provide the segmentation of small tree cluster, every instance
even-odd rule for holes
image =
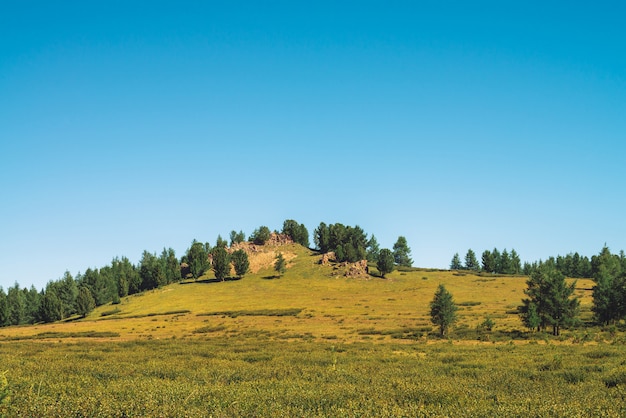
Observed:
[[[570,326],[576,323],[579,312],[579,300],[574,295],[576,282],[567,284],[564,275],[552,264],[545,264],[534,272],[527,281],[527,289],[523,292],[529,297],[522,300],[522,304],[519,308],[522,320],[529,329],[544,330],[551,325],[553,335],[558,336],[562,327]]]
[[[482,271],[490,273],[505,274],[521,274],[522,270],[521,261],[519,256],[513,248],[510,253],[505,249],[500,253],[496,247],[493,251],[485,250],[482,254]]]
[[[310,244],[309,241],[309,233],[307,229],[304,224],[299,224],[294,220],[289,219],[284,221],[282,230],[282,234],[289,236],[294,242],[308,248]]]
[[[232,245],[244,242],[246,238],[244,232],[242,231],[236,232],[234,229],[230,234],[230,243],[231,247]]]
[[[266,226],[260,226],[259,228],[254,230],[252,234],[250,236],[250,241],[257,245],[263,245],[269,240],[271,236],[271,232],[269,228]]]
[[[334,251],[337,261],[344,262],[342,261],[354,262],[366,259],[368,244],[369,242],[365,233],[359,226],[351,227],[339,223],[327,225],[322,222],[314,232],[314,241],[317,248],[323,253]]]
[[[466,263],[462,264],[461,259],[459,253],[455,253],[450,264],[450,270],[463,270],[480,271],[481,267],[476,257],[475,252],[470,248],[465,255],[465,262]]]

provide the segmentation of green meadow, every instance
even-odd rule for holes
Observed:
[[[217,281],[210,275],[123,298],[119,304],[99,307],[84,319],[74,318],[53,324],[0,328],[0,378],[0,411],[1,415],[25,417],[128,417],[151,416],[176,417],[294,416],[303,417],[493,416],[626,417],[626,341],[619,327],[583,327],[564,330],[560,337],[526,331],[517,314],[527,278],[417,269],[396,270],[382,280],[371,267],[372,276],[344,277],[342,265],[320,265],[320,256],[297,245],[265,248],[250,274],[239,280]],[[445,284],[459,307],[459,319],[447,339],[440,339],[429,318],[429,304],[438,285]],[[581,299],[581,321],[591,321],[591,280],[577,280],[576,293]],[[288,261],[286,273],[278,277],[270,266],[274,254],[280,250]],[[480,326],[488,316],[495,325],[490,332]]]

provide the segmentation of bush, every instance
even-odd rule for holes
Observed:
[[[607,388],[611,388],[626,384],[626,370],[622,369],[612,373],[612,374],[604,378],[603,380]]]

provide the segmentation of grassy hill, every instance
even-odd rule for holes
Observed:
[[[482,276],[460,272],[420,270],[394,271],[385,280],[374,276],[344,277],[342,266],[320,263],[320,256],[298,245],[262,248],[253,255],[254,272],[240,280],[216,281],[211,275],[125,298],[119,304],[99,307],[86,318],[45,325],[2,328],[0,332],[0,416],[102,417],[208,417],[270,416],[275,417],[381,417],[498,416],[625,417],[624,389],[626,385],[625,340],[619,331],[590,327],[565,331],[561,337],[524,333],[516,312],[525,288],[525,277]],[[439,283],[444,283],[460,306],[459,321],[448,340],[439,339],[428,318],[429,303]],[[582,299],[583,320],[590,319],[590,281],[578,280],[577,293]],[[287,273],[277,278],[270,264],[278,250],[289,260]],[[488,314],[496,322],[495,332],[487,334],[475,330]]]
[[[120,304],[100,306],[86,318],[44,325],[0,329],[0,339],[34,338],[38,335],[76,337],[87,335],[118,340],[186,338],[264,334],[277,339],[293,339],[336,340],[340,342],[404,340],[411,341],[435,338],[429,316],[429,304],[438,285],[444,283],[460,307],[459,320],[452,333],[452,339],[477,339],[476,327],[488,316],[496,323],[494,337],[508,339],[524,331],[516,311],[524,295],[525,277],[477,275],[471,273],[415,269],[393,272],[384,279],[377,277],[374,267],[371,276],[345,277],[341,266],[334,264],[320,265],[321,256],[296,244],[278,246],[260,246],[250,253],[252,273],[239,280],[216,281],[212,275],[123,298]],[[577,293],[582,302],[583,319],[590,319],[592,281],[577,280]],[[288,271],[281,277],[276,276],[272,268],[274,257],[280,250],[288,261]]]

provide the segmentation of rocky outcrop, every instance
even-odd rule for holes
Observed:
[[[346,263],[346,270],[344,274],[345,277],[358,278],[365,278],[369,277],[369,272],[367,262],[366,260],[361,260],[354,263]]]
[[[321,258],[319,263],[322,265],[327,265],[332,262],[334,262],[336,261],[336,257],[334,252],[329,252],[324,254],[323,254]]]

